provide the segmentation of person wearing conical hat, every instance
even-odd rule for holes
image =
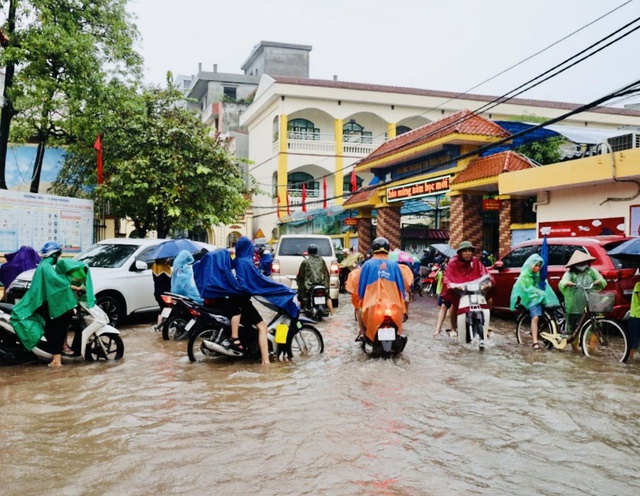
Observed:
[[[592,290],[600,291],[606,286],[607,282],[599,272],[589,264],[596,259],[589,254],[582,250],[575,250],[565,267],[568,269],[563,276],[558,286],[564,297],[567,328],[567,333],[572,333],[575,327],[579,321],[586,305],[586,293],[582,288],[589,286],[593,284]],[[574,350],[577,345],[577,339],[574,342]]]

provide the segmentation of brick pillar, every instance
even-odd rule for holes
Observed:
[[[357,226],[358,240],[358,251],[364,255],[370,249],[372,241],[372,222],[371,217],[359,217]]]
[[[479,195],[469,195],[465,194],[452,197],[450,211],[450,245],[455,248],[464,240],[471,242],[479,251],[482,247],[483,222],[481,213],[482,211],[482,197]]]
[[[377,236],[382,236],[388,239],[391,251],[401,247],[401,222],[400,207],[384,207],[377,210],[378,215],[377,220]]]
[[[501,203],[499,215],[499,239],[498,248],[499,252],[497,255],[499,259],[510,251],[511,243],[511,230],[512,218],[515,208],[514,201],[509,199],[503,199]]]

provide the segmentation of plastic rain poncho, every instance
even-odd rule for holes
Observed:
[[[172,265],[171,286],[171,292],[180,295],[184,296],[198,303],[202,303],[203,300],[199,292],[194,279],[194,273],[193,269],[194,257],[188,250],[182,250],[176,257]]]
[[[524,263],[521,272],[512,289],[510,303],[510,309],[515,310],[518,303],[529,309],[536,305],[541,304],[547,306],[559,306],[559,301],[553,290],[547,282],[544,290],[540,289],[540,272],[533,272],[533,267],[540,264],[541,268],[544,262],[541,256],[537,254],[531,254]]]
[[[590,291],[598,291],[602,289],[607,285],[606,281],[600,273],[595,269],[589,266],[585,270],[581,272],[573,268],[569,269],[563,276],[559,284],[559,288],[564,297],[565,308],[565,312],[571,314],[581,314],[586,306],[586,294],[583,288],[595,283],[593,287]],[[573,282],[574,286],[567,285],[568,282]]]

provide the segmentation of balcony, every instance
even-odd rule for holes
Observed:
[[[312,132],[304,133],[291,131],[286,134],[288,139],[287,146],[287,150],[294,153],[307,154],[336,155],[336,145],[333,133],[326,133]],[[363,157],[368,155],[385,141],[385,135],[380,136],[345,134],[343,137],[343,154],[352,156]],[[278,154],[279,148],[279,139],[273,143],[273,152]]]

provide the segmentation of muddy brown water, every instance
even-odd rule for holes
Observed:
[[[484,353],[463,347],[445,337],[432,337],[436,315],[435,300],[418,297],[405,328],[410,339],[402,357],[387,361],[367,359],[353,341],[356,328],[349,300],[343,296],[336,317],[319,325],[327,345],[324,355],[264,367],[257,363],[227,361],[191,364],[187,359],[185,342],[164,342],[148,321],[124,327],[125,357],[121,362],[63,366],[57,371],[42,365],[0,366],[0,495],[114,495],[235,494],[436,495],[478,494],[497,495],[640,495],[638,464],[640,457],[640,361],[626,365],[599,362],[571,352],[535,351],[518,347],[513,334],[513,321],[493,319],[494,336]]]

